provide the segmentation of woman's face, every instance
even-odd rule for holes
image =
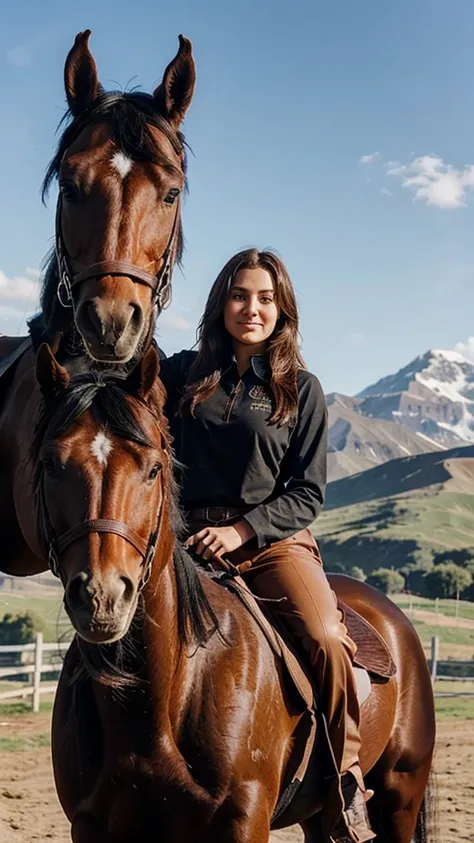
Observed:
[[[271,275],[266,269],[260,268],[240,269],[236,274],[223,312],[225,327],[235,342],[245,345],[260,346],[262,351],[275,328],[278,317],[278,310],[275,298],[274,283]]]

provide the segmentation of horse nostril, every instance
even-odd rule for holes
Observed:
[[[142,310],[140,305],[136,303],[131,303],[132,313],[130,319],[130,323],[134,330],[140,330],[142,326],[143,319],[143,315]]]
[[[85,302],[81,309],[83,318],[85,322],[85,327],[89,329],[89,331],[98,337],[103,339],[104,333],[104,325],[95,303],[93,299],[92,299]]]
[[[134,586],[132,582],[128,577],[123,576],[119,578],[122,586],[123,584],[123,591],[122,598],[126,603],[130,603],[134,596],[135,591]]]
[[[88,575],[84,572],[80,572],[70,583],[67,589],[67,601],[69,606],[72,611],[77,611],[80,609],[91,608],[91,603],[90,596],[87,590]]]

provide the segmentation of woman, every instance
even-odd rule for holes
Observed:
[[[351,663],[356,647],[348,635],[323,569],[317,546],[308,528],[321,510],[326,480],[327,412],[324,394],[317,378],[307,371],[298,349],[298,314],[293,286],[283,263],[271,252],[252,249],[235,254],[223,268],[212,287],[198,331],[199,351],[184,351],[161,362],[161,375],[168,392],[168,413],[181,472],[182,502],[190,533],[186,544],[204,559],[224,566],[227,559],[241,572],[254,593],[261,597],[281,599],[273,605],[308,651],[336,762],[340,771],[345,810],[330,835],[340,841],[367,841],[375,837],[369,826],[365,802],[367,797],[359,764],[359,709]]]

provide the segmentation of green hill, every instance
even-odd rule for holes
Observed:
[[[362,567],[367,573],[379,567],[393,567],[397,569],[414,560],[418,551],[430,552],[436,560],[461,561],[474,555],[474,446],[466,446],[441,453],[437,452],[394,460],[360,473],[329,484],[326,505],[312,529],[320,545],[326,565],[330,569],[336,564],[349,568],[354,565]]]

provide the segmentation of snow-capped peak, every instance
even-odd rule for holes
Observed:
[[[474,442],[474,363],[458,351],[452,350],[432,349],[421,355],[394,374],[386,377],[364,390],[358,397],[370,401],[372,413],[374,401],[386,403],[390,396],[392,403],[397,395],[398,408],[392,410],[393,416],[399,421],[430,435],[442,438],[446,434],[465,441]],[[365,412],[362,404],[361,411]],[[378,407],[376,413],[381,412]]]
[[[436,357],[441,357],[453,363],[466,364],[470,365],[472,368],[474,365],[466,356],[459,352],[455,350],[449,350],[433,349],[426,354]]]

